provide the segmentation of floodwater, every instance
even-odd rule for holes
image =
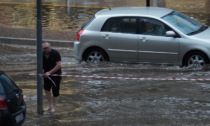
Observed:
[[[54,4],[51,1],[50,4],[43,3],[42,10],[42,24],[44,29],[57,30],[67,30],[76,31],[86,22],[98,11],[104,8],[103,3],[95,1],[95,2],[90,2],[86,1],[86,4],[82,2],[83,1],[78,2],[73,0],[71,5],[65,5],[58,1]],[[32,3],[22,3],[24,4],[8,2],[5,3],[0,1],[0,17],[1,15],[0,24],[1,27],[20,28],[32,28],[32,29],[36,28],[36,4]],[[210,25],[210,2],[203,0],[201,0],[198,4],[196,0],[192,0],[183,4],[181,0],[175,2],[170,0],[166,0],[164,6],[170,8],[183,12],[187,14],[201,22],[207,25]],[[139,0],[139,2],[135,0],[125,2],[127,1],[117,0],[119,1],[110,2],[111,7],[130,5],[137,6],[145,6],[144,1]],[[80,4],[82,3],[84,4],[82,7]],[[81,6],[79,6],[73,4],[78,4]],[[94,3],[94,6],[90,6],[93,4]],[[158,3],[163,3],[162,1]]]
[[[210,116],[210,81],[172,81],[164,80],[160,81],[152,80],[146,80],[142,81],[138,80],[112,79],[88,78],[79,78],[63,77],[61,87],[61,93],[57,111],[53,114],[44,112],[43,115],[38,116],[36,109],[37,105],[36,86],[36,76],[29,76],[30,73],[36,73],[36,50],[35,46],[29,45],[1,44],[0,45],[0,69],[3,70],[12,77],[19,87],[23,89],[24,94],[24,98],[27,104],[27,113],[26,120],[23,126],[99,126],[154,126],[206,126],[210,124],[209,116]],[[91,76],[114,77],[141,78],[209,78],[209,69],[208,67],[198,71],[186,68],[181,68],[177,66],[138,64],[109,63],[93,64],[77,63],[73,57],[73,49],[64,47],[53,47],[61,53],[62,57],[63,73],[69,75],[86,75]],[[48,106],[46,101],[44,98],[44,107]]]
[[[54,114],[45,112],[41,115],[37,115],[36,77],[28,75],[36,72],[36,45],[24,45],[0,43],[0,69],[4,71],[13,78],[19,87],[23,89],[24,94],[24,98],[27,104],[27,113],[26,120],[23,126],[208,126],[210,123],[210,81],[202,81],[182,80],[178,81],[166,79],[171,78],[178,78],[201,79],[209,78],[209,66],[201,70],[195,70],[188,68],[181,68],[177,66],[138,64],[109,63],[95,64],[91,64],[79,63],[73,58],[73,47],[66,47],[61,45],[53,48],[57,49],[62,54],[62,67],[64,74],[69,75],[82,75],[90,77],[75,78],[71,77],[63,77],[61,85],[61,93],[59,101],[58,108]],[[69,8],[64,6],[43,6],[43,25],[44,29],[57,30],[66,30],[77,31],[80,26],[101,8],[78,8],[73,7]],[[35,5],[27,4],[22,5],[20,4],[0,4],[0,26],[8,28],[34,29],[36,24],[35,13]],[[181,6],[180,0],[177,1],[173,4],[167,0],[168,4],[167,6],[186,13],[205,24],[210,25],[209,20],[209,11],[200,9],[205,5],[203,0],[197,4],[194,4],[195,0]],[[120,78],[94,78],[89,76],[112,77],[122,77]],[[124,79],[127,78],[151,78],[147,80]],[[43,98],[44,109],[47,105],[46,99]],[[199,7],[191,6],[188,4],[199,5]],[[164,79],[162,80],[151,80],[154,79]],[[29,36],[24,33],[25,37]]]
[[[84,22],[89,20],[93,15],[93,14],[102,9],[103,8],[79,8],[63,6],[52,6],[48,5],[50,6],[43,6],[42,9],[43,10],[42,17],[42,22],[43,28],[47,29],[56,30],[77,30]],[[32,4],[32,5],[28,4],[30,5],[22,4],[24,5],[10,4],[6,4],[1,5],[0,3],[0,14],[2,18],[0,20],[0,26],[18,28],[36,28],[36,5]]]

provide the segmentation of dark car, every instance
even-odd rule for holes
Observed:
[[[6,75],[3,71],[0,71],[0,126],[21,126],[21,124],[23,124],[25,120],[26,108],[26,104],[23,98],[22,90]]]

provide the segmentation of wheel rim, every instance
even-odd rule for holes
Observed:
[[[199,55],[194,55],[190,57],[188,61],[188,66],[191,67],[196,68],[194,69],[203,68],[205,66],[205,62],[204,58]]]
[[[96,63],[105,61],[104,57],[100,52],[96,51],[92,52],[88,55],[87,60],[88,63]]]

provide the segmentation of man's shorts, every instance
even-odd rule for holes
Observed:
[[[55,85],[53,83],[49,78],[44,78],[44,90],[49,91],[52,89],[52,92],[54,97],[58,97],[59,95],[60,86],[61,78],[63,77],[48,76],[54,81]]]

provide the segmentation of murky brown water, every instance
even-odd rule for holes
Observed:
[[[73,8],[75,7],[69,8],[65,6],[64,7],[60,6],[59,7],[55,6],[43,6],[42,11],[43,9],[43,14],[42,22],[43,28],[47,29],[56,30],[77,30],[84,22],[89,20],[93,15],[95,13],[101,9],[102,8]],[[17,28],[36,28],[36,5],[32,4],[33,5],[28,5],[22,4],[24,5],[18,5],[14,4],[14,5],[9,4],[8,6],[7,4],[1,5],[0,3],[0,14],[2,18],[0,20],[0,26],[3,26]]]
[[[46,2],[46,0],[43,4],[42,11],[43,28],[53,30],[69,30],[76,31],[98,11],[102,9],[106,6],[102,1],[88,0],[84,1],[80,1],[72,0],[74,1],[69,1],[70,5],[68,5],[68,1],[62,2],[56,1]],[[0,15],[1,17],[0,22],[0,26],[6,27],[21,28],[36,28],[36,4],[31,2],[25,1],[26,3],[16,3],[11,2],[5,3],[0,1]],[[171,0],[160,0],[157,3],[158,6],[160,6],[174,9],[185,13],[207,25],[210,25],[210,4],[209,0],[201,0],[198,2],[195,0],[191,0],[190,2],[186,1],[184,4],[182,0],[173,1]],[[121,1],[123,0],[119,0],[115,1],[107,1],[111,7],[126,6],[145,6],[146,2],[143,0],[127,0]],[[150,3],[153,4],[153,2]]]
[[[36,72],[36,47],[32,45],[24,45],[6,44],[0,43],[0,69],[4,71],[13,78],[16,83],[23,89],[24,94],[24,98],[27,104],[27,115],[26,120],[23,126],[154,126],[208,126],[210,122],[209,118],[210,114],[210,81],[148,81],[115,79],[77,78],[63,77],[62,81],[61,90],[60,102],[57,110],[55,114],[48,113],[38,116],[36,110],[37,105],[36,86],[36,77],[28,75]],[[210,67],[197,71],[176,66],[136,64],[107,63],[105,64],[78,64],[73,57],[73,49],[68,47],[55,47],[61,53],[62,57],[63,72],[67,74],[76,75],[102,76],[109,77],[127,77],[136,78],[140,77],[155,78],[210,78],[209,73]],[[58,6],[44,6],[43,19],[43,24],[44,28],[54,30],[76,30],[100,8],[70,8]],[[35,6],[30,5],[10,5],[0,4],[0,14],[2,18],[0,20],[0,26],[12,28],[35,28]],[[179,0],[172,2],[172,0],[166,0],[166,6],[186,13],[204,23],[209,25],[209,5],[205,6],[208,1],[202,0],[198,3],[194,0],[182,4],[183,1]],[[48,105],[44,98],[44,108]],[[136,3],[132,1],[129,3]]]
[[[63,77],[61,88],[60,102],[56,114],[45,113],[41,116],[38,116],[36,110],[36,77],[28,75],[36,72],[36,53],[35,46],[6,44],[0,44],[0,62],[1,64],[0,69],[3,70],[12,77],[15,81],[23,90],[24,94],[24,98],[27,104],[27,115],[26,120],[23,126],[67,126],[71,125],[76,126],[111,126],[148,126],[146,125],[165,126],[171,125],[178,126],[195,126],[200,125],[204,126],[210,124],[209,115],[210,117],[210,99],[210,81],[144,81],[132,80],[110,79],[78,78]],[[209,78],[209,68],[205,68],[204,70],[196,71],[175,66],[136,64],[107,63],[105,64],[94,64],[90,65],[86,64],[78,64],[72,56],[72,49],[64,47],[54,47],[61,52],[63,63],[63,70],[66,74],[77,75],[103,76],[108,77],[130,77],[134,78],[138,77],[157,78],[179,78],[183,77],[188,78]],[[44,107],[48,106],[44,98]]]

